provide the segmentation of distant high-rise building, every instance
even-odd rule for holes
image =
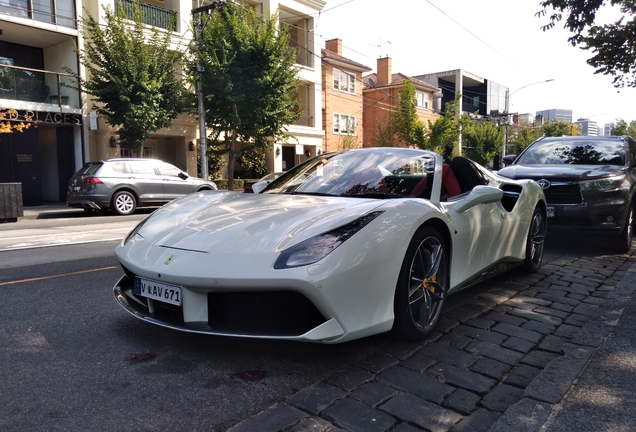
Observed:
[[[536,116],[542,116],[544,122],[547,123],[554,121],[561,121],[572,122],[572,110],[568,109],[550,109],[548,110],[536,111]]]
[[[598,126],[596,122],[586,118],[580,118],[575,122],[579,128],[579,135],[584,136],[598,136]]]
[[[603,127],[604,135],[606,136],[610,136],[611,134],[612,129],[615,127],[615,123],[611,122],[613,123],[608,123],[604,124],[604,129]]]

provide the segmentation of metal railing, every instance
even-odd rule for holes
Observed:
[[[0,15],[8,15],[23,18],[31,19],[37,21],[54,24],[75,29],[77,28],[77,23],[75,17],[74,5],[73,2],[57,2],[53,5],[45,3],[41,4],[28,0],[15,0],[10,2],[0,2]]]
[[[145,3],[132,0],[116,0],[116,5],[115,10],[118,14],[122,10],[125,14],[126,18],[130,19],[134,19],[135,2],[138,5],[142,16],[142,21],[147,25],[172,31],[175,31],[176,21],[172,19],[177,16],[177,12],[175,11],[158,7]]]
[[[7,65],[0,65],[0,99],[37,103],[79,109],[80,105],[80,98],[77,80],[71,75],[63,73],[57,73],[40,70]]]

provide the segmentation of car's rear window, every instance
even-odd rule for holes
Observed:
[[[99,169],[103,164],[102,162],[89,162],[84,165],[81,169],[79,169],[75,175],[94,175]]]
[[[566,164],[589,165],[625,165],[625,146],[623,142],[618,140],[597,140],[591,139],[585,141],[577,140],[541,141],[530,146],[520,157],[516,164],[530,165],[535,164]]]

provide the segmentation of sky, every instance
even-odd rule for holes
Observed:
[[[377,58],[389,56],[392,60],[392,71],[410,76],[456,69],[460,69],[510,88],[510,112],[527,113],[556,108],[573,110],[573,122],[582,117],[594,120],[601,126],[621,118],[627,121],[636,120],[636,88],[617,89],[612,84],[612,77],[594,74],[594,69],[585,62],[592,54],[573,46],[566,41],[571,34],[558,23],[553,29],[543,32],[540,27],[549,21],[546,17],[538,18],[534,14],[542,9],[538,0],[329,0],[323,10],[314,20],[314,33],[323,47],[326,40],[337,38],[342,40],[343,56],[369,66],[375,73]],[[619,11],[608,8],[597,18],[606,22],[621,15]]]

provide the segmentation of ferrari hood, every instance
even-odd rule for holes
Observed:
[[[610,165],[592,165],[551,164],[547,165],[515,165],[504,168],[498,171],[498,175],[514,179],[533,179],[535,180],[544,178],[548,179],[555,178],[578,180],[582,180],[593,179],[606,176],[623,174],[623,170],[619,167]]]
[[[214,252],[227,254],[251,252],[276,252],[311,237],[351,222],[382,204],[379,200],[348,198],[307,196],[301,195],[247,194],[232,192],[205,192],[192,194],[164,206],[148,218],[138,232],[141,237],[157,246],[162,247],[201,252]]]

